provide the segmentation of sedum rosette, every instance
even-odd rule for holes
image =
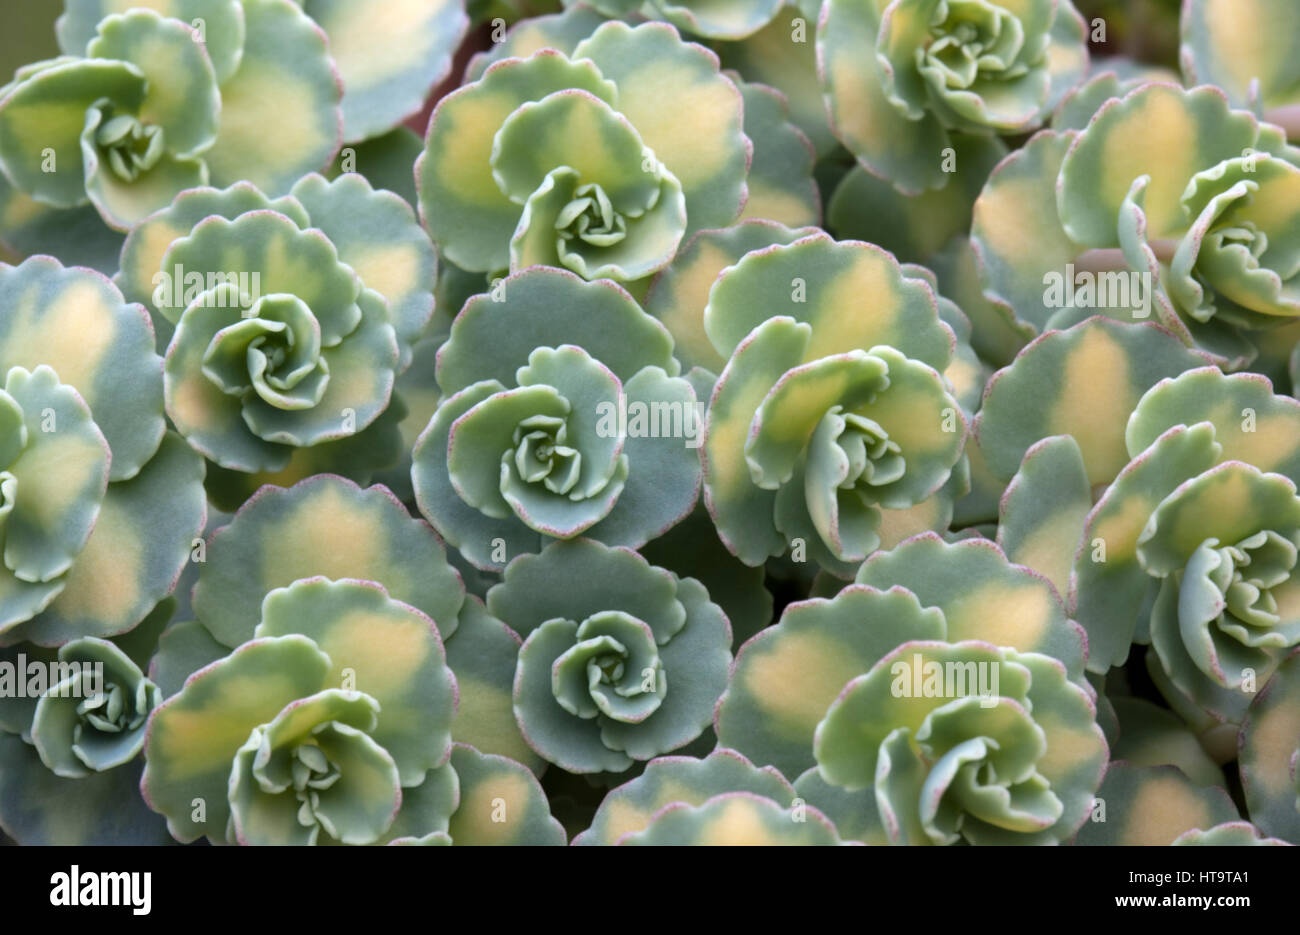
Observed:
[[[504,59],[489,67],[481,77],[440,100],[430,121],[424,151],[416,166],[421,218],[446,258],[465,270],[492,273],[540,264],[564,267],[588,279],[640,280],[669,264],[684,235],[735,221],[744,205],[751,144],[742,127],[741,91],[718,70],[717,58],[704,47],[682,41],[674,27],[656,22],[635,26],[609,21],[579,43],[569,56],[548,48],[521,59]]]
[[[124,303],[121,294],[102,276],[83,269],[67,269],[48,257],[35,257],[16,267],[0,265],[0,518],[0,646],[26,640],[52,647],[82,636],[109,637],[131,630],[171,591],[205,515],[202,462],[173,434],[165,434],[160,367],[146,315],[140,307]]]
[[[27,66],[0,93],[0,165],[14,189],[54,208],[71,209],[89,202],[109,226],[122,231],[187,188],[208,183],[209,170],[203,156],[216,141],[221,115],[221,97],[212,63],[205,48],[187,23],[165,18],[150,10],[135,10],[127,14],[109,16],[99,22],[90,40],[67,56]]]
[[[64,256],[69,232],[76,232],[70,253],[79,262],[110,272],[124,231],[186,189],[210,183],[223,186],[244,178],[275,194],[283,194],[302,174],[324,168],[339,149],[341,89],[325,35],[291,0],[154,0],[146,10],[130,0],[69,0],[56,26],[62,57],[24,67],[0,93],[0,238],[20,254],[49,252]]]
[[[487,608],[523,636],[514,682],[514,713],[526,742],[543,758],[573,773],[617,773],[692,742],[707,729],[715,703],[726,687],[732,633],[726,616],[699,582],[651,565],[634,552],[583,539],[554,543],[537,555],[517,557],[505,570],[502,582],[488,591]]]
[[[716,711],[719,742],[794,776],[798,793],[833,819],[841,835],[870,843],[1058,843],[1069,838],[1087,817],[1108,754],[1091,691],[1083,679],[1085,643],[1048,582],[1028,569],[1009,563],[994,544],[979,540],[949,545],[927,533],[867,560],[854,583],[834,597],[789,604],[778,624],[750,640],[737,654],[730,685]]]
[[[195,189],[133,229],[124,246],[119,280],[128,294],[151,304],[168,339],[165,380],[168,415],[193,447],[225,471],[305,475],[335,467],[363,476],[398,459],[397,413],[389,414],[396,373],[412,359],[412,345],[431,317],[436,260],[408,205],[391,192],[374,190],[362,177],[350,173],[330,182],[315,174],[297,181],[290,195],[274,200],[244,182],[225,190]]]
[[[158,689],[123,651],[111,643],[93,638],[85,638],[67,643],[59,650],[59,663],[75,667],[71,675],[51,687],[37,702],[31,727],[31,740],[42,761],[57,775],[67,778],[80,778],[116,767],[133,759],[143,746],[145,720],[161,699]]]
[[[1220,762],[1232,759],[1236,730],[1254,694],[1298,638],[1292,610],[1297,544],[1297,459],[1291,442],[1300,426],[1300,408],[1291,398],[1274,395],[1268,380],[1256,374],[1225,375],[1155,325],[1134,326],[1097,318],[1063,332],[1048,332],[1025,349],[1015,363],[992,378],[976,429],[994,474],[1015,473],[1004,500],[998,536],[1013,555],[1052,578],[1069,600],[1070,612],[1089,631],[1090,669],[1099,674],[1126,663],[1133,643],[1150,644],[1145,663],[1158,688]],[[1104,391],[1062,392],[1052,387],[1082,386],[1074,375],[1084,371],[1109,373]]]
[[[1236,729],[1253,694],[1290,649],[1300,643],[1300,624],[1294,619],[1296,554],[1300,544],[1300,464],[1292,442],[1300,428],[1300,404],[1276,394],[1263,376],[1229,375],[1157,349],[1172,338],[1099,319],[1067,331],[1044,336],[992,382],[978,428],[982,443],[1004,465],[1036,434],[1044,437],[1027,449],[1012,485],[1025,506],[1017,506],[1009,493],[999,536],[1013,538],[1027,562],[1051,575],[1070,595],[1071,612],[1090,633],[1090,667],[1099,674],[1126,661],[1133,641],[1151,644],[1147,667],[1168,701],[1199,731],[1219,759],[1230,759]],[[1084,364],[1105,365],[1114,372],[1129,368],[1130,386],[1059,406],[1038,426],[1013,416],[1031,397],[1042,412],[1041,382]]]
[[[364,490],[337,476],[317,476],[285,489],[267,485],[208,538],[193,590],[192,619],[176,622],[163,636],[150,673],[168,696],[177,692],[190,674],[253,638],[262,604],[267,594],[310,577],[365,580],[434,620],[445,648],[447,664],[455,673],[460,701],[453,727],[454,738],[487,754],[498,754],[533,768],[541,764],[521,738],[511,710],[511,692],[520,637],[486,612],[480,599],[468,595],[442,544],[426,523],[412,518],[387,489],[377,486]]]
[[[1022,321],[1040,329],[1065,327],[1094,313],[1129,321],[1149,319],[1159,322],[1230,370],[1250,362],[1257,353],[1251,334],[1293,321],[1300,309],[1294,294],[1296,217],[1300,207],[1300,167],[1277,127],[1260,123],[1250,112],[1232,109],[1221,90],[1206,85],[1189,91],[1163,83],[1143,83],[1123,97],[1106,100],[1083,131],[1043,132],[997,167],[975,206],[972,233],[987,293]],[[1186,140],[1171,157],[1168,140]]]
[[[946,185],[950,177],[942,168],[942,153],[954,142],[954,133],[1018,135],[1039,126],[1088,69],[1084,22],[1069,0],[1031,0],[1027,3],[991,0],[830,0],[823,7],[817,32],[818,65],[832,130],[866,168],[910,195]]]
[[[820,193],[812,171],[817,153],[809,137],[814,134],[788,98],[766,72],[756,74],[747,67],[739,71],[728,69],[722,73],[739,89],[743,107],[743,132],[753,146],[746,182],[747,193],[740,219],[761,218],[793,226],[818,222],[821,215]],[[557,14],[535,17],[517,24],[489,50],[475,55],[466,70],[466,81],[481,79],[488,67],[507,58],[525,57],[547,47],[574,58],[577,49],[605,19],[585,4],[577,4]],[[722,56],[734,43],[725,43],[717,50]],[[690,28],[675,24],[689,33]],[[811,40],[806,45],[811,55]],[[818,121],[821,110],[818,97]]]
[[[614,282],[586,282],[564,270],[533,268],[504,278],[491,293],[475,296],[464,305],[437,357],[437,380],[444,396],[413,452],[412,481],[418,506],[436,529],[476,567],[498,571],[516,555],[537,552],[548,541],[583,535],[614,545],[638,548],[682,520],[695,507],[700,481],[699,447],[703,421],[693,387],[679,376],[670,334]]]
[[[214,843],[301,844],[450,843],[448,829],[463,795],[450,738],[458,692],[436,624],[416,608],[393,599],[375,583],[314,578],[268,593],[253,639],[193,675],[150,717],[141,787],[147,805],[167,817],[169,830],[180,841],[205,836]],[[499,758],[482,765],[482,755],[466,747],[479,769],[479,781],[520,783],[534,802],[525,804],[525,816],[545,799],[522,767]],[[529,827],[554,835],[554,823],[532,819]]]
[[[143,744],[147,718],[162,698],[158,687],[145,676],[133,657],[113,642],[87,636],[64,644],[57,652],[26,643],[0,650],[4,674],[0,676],[0,825],[22,844],[163,844],[167,840],[163,823],[144,809],[137,792],[141,766],[137,758]]]
[[[961,455],[967,421],[941,373],[952,359],[956,343],[952,329],[942,319],[932,283],[904,268],[886,251],[858,242],[837,243],[822,233],[750,252],[718,277],[704,312],[704,328],[718,355],[728,359],[710,402],[703,455],[705,500],[723,541],[745,564],[756,565],[787,551],[844,578],[880,544],[881,509],[910,509],[936,494],[948,482]]]

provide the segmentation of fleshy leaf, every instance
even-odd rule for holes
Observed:
[[[1087,846],[1092,845],[1162,846],[1170,844],[1186,832],[1240,819],[1235,808],[1223,787],[1200,787],[1174,766],[1142,767],[1116,761],[1108,767],[1105,779],[1097,793],[1097,802],[1088,821],[1081,827],[1074,843]]]
[[[328,166],[338,149],[342,138],[341,86],[325,35],[312,20],[288,0],[242,0],[246,38],[238,70],[221,84],[222,112],[217,143],[205,154],[214,187],[224,187],[242,179],[253,183],[273,197],[285,194],[301,176]]]

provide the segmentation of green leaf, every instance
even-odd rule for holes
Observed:
[[[1120,735],[1119,742],[1113,745],[1111,754],[1114,759],[1126,761],[1135,766],[1176,766],[1190,779],[1202,786],[1225,786],[1223,770],[1210,758],[1195,736],[1178,716],[1155,704],[1138,698],[1116,697],[1112,700],[1119,717]]]
[[[743,105],[739,89],[719,71],[717,57],[700,45],[684,42],[673,28],[663,23],[647,23],[634,27],[617,21],[600,26],[573,50],[574,59],[590,59],[617,88],[617,110],[634,126],[659,162],[680,181],[685,197],[688,221],[687,236],[699,230],[726,226],[736,221],[742,209],[751,145],[743,130]]]
[[[412,344],[418,339],[430,320],[434,304],[432,295],[437,272],[437,255],[410,207],[390,192],[373,189],[364,176],[352,172],[330,182],[315,174],[299,179],[290,192],[302,205],[311,219],[305,226],[321,229],[338,251],[339,259],[355,271],[365,286],[383,295],[402,350],[402,370],[410,361]]]
[[[364,693],[379,703],[378,718],[366,733],[393,758],[404,786],[418,785],[428,770],[442,766],[450,755],[452,722],[456,707],[456,682],[447,664],[442,640],[434,622],[415,608],[391,599],[382,587],[371,582],[316,578],[299,580],[287,588],[270,592],[264,600],[261,619],[253,638],[305,635],[330,658],[332,667],[324,682]]]
[[[0,162],[5,166],[5,174],[12,185],[43,203],[58,208],[72,208],[87,202],[82,151],[80,141],[92,104],[103,98],[127,113],[134,113],[146,96],[147,81],[142,71],[128,62],[78,59],[52,64],[13,86],[0,100]]]
[[[715,796],[730,792],[746,792],[781,803],[792,802],[796,792],[774,767],[757,768],[742,755],[728,748],[718,748],[702,759],[679,756],[663,757],[650,761],[640,776],[612,790],[602,799],[589,828],[574,838],[573,845],[596,846],[614,844],[625,834],[644,830],[661,809],[676,802],[698,807]]]
[[[1047,577],[1059,595],[1069,596],[1071,568],[1082,539],[1085,522],[1092,509],[1091,489],[1086,476],[1082,453],[1072,436],[1054,436],[1036,443],[1026,453],[1019,470],[1008,486],[1000,505],[997,541],[1012,562],[1030,567]]]
[[[327,167],[338,150],[342,136],[341,87],[325,35],[313,21],[288,0],[241,0],[246,26],[246,38],[238,70],[221,85],[222,110],[218,139],[206,155],[214,187],[224,187],[242,179],[253,183],[273,197],[285,194],[301,176]]]
[[[163,820],[147,809],[138,792],[142,763],[134,763],[79,779],[63,779],[52,774],[40,760],[35,750],[16,736],[0,732],[0,824],[19,844],[64,846],[107,845],[164,845],[174,843]]]
[[[441,0],[432,4],[411,0],[398,5],[389,0],[303,0],[304,10],[329,38],[329,52],[337,67],[345,91],[342,104],[344,141],[351,142],[378,136],[420,111],[427,94],[447,76],[453,65],[452,58],[470,23],[460,0]]]
[[[802,820],[795,820],[792,811],[773,801],[750,793],[737,791],[717,795],[698,807],[679,802],[662,808],[650,821],[644,830],[625,833],[616,843],[623,845],[656,846],[834,846],[842,843],[829,820],[815,809],[804,808]]]
[[[994,543],[980,539],[948,543],[933,533],[923,533],[887,551],[876,552],[859,568],[856,583],[878,588],[897,586],[908,589],[927,607],[941,610],[946,622],[946,640],[983,640],[1024,653],[1039,653],[1061,660],[1073,680],[1082,681],[1086,644],[1076,624],[1069,620],[1060,597],[1041,574],[1011,562]]]
[[[673,261],[653,279],[645,299],[645,310],[666,326],[674,341],[673,353],[686,369],[697,366],[720,374],[727,360],[714,348],[705,331],[704,316],[711,287],[723,270],[733,265],[748,253],[778,244],[787,244],[813,233],[815,229],[807,227],[792,229],[775,222],[763,220],[746,220],[732,227],[714,231],[702,231],[678,249]]]
[[[954,339],[950,328],[939,319],[936,296],[927,282],[909,278],[892,255],[872,245],[855,242],[836,242],[822,233],[795,242],[749,253],[714,284],[704,316],[706,330],[718,353],[730,356],[752,329],[778,315],[788,315],[813,327],[812,338],[805,352],[805,362],[835,353],[886,345],[942,371],[953,354]],[[842,309],[856,306],[866,294],[874,298],[861,314],[846,317]]]
[[[789,102],[792,122],[811,140],[819,159],[830,155],[839,145],[828,124],[819,80],[815,41],[819,4],[809,3],[807,12],[794,2],[787,2],[766,26],[744,39],[718,44],[718,53],[725,68],[734,70],[752,82],[760,82],[782,92]]]
[[[461,784],[461,801],[451,818],[448,830],[454,842],[462,846],[564,846],[567,842],[563,827],[551,814],[546,796],[538,780],[517,762],[502,756],[481,753],[471,746],[459,742],[453,750],[451,761]]]
[[[1,398],[10,416],[23,420],[7,426],[5,448],[6,500],[0,523],[4,536],[4,573],[27,583],[47,583],[65,574],[80,555],[95,525],[108,484],[110,452],[86,405],[74,389],[60,382],[54,370],[43,365],[31,373],[17,366],[9,371]]]
[[[1186,832],[1240,819],[1224,788],[1199,786],[1174,766],[1134,766],[1120,761],[1109,765],[1090,818],[1081,827],[1074,843],[1081,845],[1165,846]]]
[[[1300,677],[1300,654],[1292,653],[1280,666],[1252,701],[1242,725],[1240,747],[1240,770],[1246,802],[1252,820],[1264,833],[1295,843],[1300,842],[1300,790],[1297,786],[1295,766],[1300,740]]]
[[[739,219],[766,219],[793,227],[821,224],[821,197],[812,174],[815,158],[813,147],[805,134],[790,121],[788,103],[780,92],[764,85],[745,82],[734,74],[733,79],[741,90],[745,111],[744,128],[754,147],[748,179],[748,198]]]
[[[238,69],[245,42],[245,15],[239,0],[151,0],[149,7],[160,15],[194,26],[197,20],[202,22],[204,29],[201,44],[206,47],[219,82],[224,82]],[[95,37],[98,25],[110,14],[124,13],[139,6],[138,0],[65,0],[64,11],[55,24],[60,48],[68,55],[84,55],[89,42]]]
[[[992,473],[1007,480],[1014,475],[1025,453],[1035,442],[1053,435],[1073,435],[1082,452],[1090,485],[1111,482],[1130,458],[1124,443],[1124,425],[1144,392],[1160,380],[1203,365],[1206,358],[1184,346],[1168,332],[1150,323],[1126,324],[1096,316],[1065,331],[1049,331],[1026,347],[1012,364],[992,376],[975,430]]]
[[[656,0],[655,5],[666,21],[686,32],[714,39],[739,40],[751,35],[772,19],[781,8],[782,0],[706,0],[702,2],[681,3],[670,0]]]
[[[625,383],[646,366],[658,366],[674,377],[681,371],[674,359],[672,339],[663,327],[644,312],[624,289],[612,282],[588,282],[562,269],[529,269],[502,278],[492,293],[472,296],[452,324],[446,343],[437,351],[437,383],[448,397],[479,381],[496,380],[504,386],[515,386],[518,368],[526,364],[535,347],[579,346]]]
[[[1224,90],[1235,107],[1252,106],[1255,97],[1263,107],[1282,107],[1296,103],[1295,90],[1300,75],[1294,58],[1287,53],[1284,38],[1300,30],[1300,19],[1294,6],[1281,0],[1244,0],[1238,3],[1219,0],[1190,0],[1184,7],[1180,21],[1182,41],[1180,59],[1189,84],[1213,84]],[[1259,81],[1259,87],[1252,91],[1251,81]]]
[[[174,433],[167,435],[154,458],[132,480],[110,484],[91,536],[63,580],[65,585],[56,599],[37,616],[4,634],[4,641],[26,639],[42,645],[56,645],[84,636],[109,637],[127,632],[141,622],[174,588],[194,541],[203,528],[206,508],[202,485],[203,461]]]
[[[286,705],[321,690],[330,670],[331,660],[308,639],[297,635],[252,641],[188,679],[184,688],[157,708],[151,719],[145,746],[146,764],[140,787],[147,805],[167,818],[169,832],[180,841],[189,842],[206,835],[211,841],[226,842],[226,828],[230,813],[226,790],[236,755],[255,727],[271,722]],[[203,801],[202,821],[196,820],[195,797]]]

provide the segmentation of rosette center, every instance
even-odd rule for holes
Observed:
[[[143,173],[154,167],[165,153],[166,144],[163,127],[145,122],[130,114],[113,114],[114,106],[107,98],[94,104],[100,115],[100,123],[94,135],[94,144],[101,157],[115,176],[125,182],[133,182]]]
[[[969,89],[982,77],[1012,78],[1024,73],[1028,65],[1016,63],[1025,41],[1023,26],[1014,15],[1002,7],[979,0],[953,0],[937,4],[932,20],[928,42],[917,51],[917,64],[939,77],[944,87],[955,90]]]
[[[228,395],[243,396],[252,392],[268,404],[282,410],[310,409],[319,403],[328,385],[329,367],[321,355],[321,330],[318,321],[306,304],[293,295],[273,294],[258,299],[241,320],[220,330],[212,339],[203,357],[203,372]]]
[[[666,678],[653,634],[647,624],[623,612],[607,611],[589,617],[577,629],[575,644],[556,660],[553,670],[553,689],[557,702],[570,713],[583,718],[590,718],[600,714],[622,723],[639,723],[658,709],[666,694]]]
[[[514,431],[514,463],[520,478],[529,483],[541,483],[554,494],[567,494],[575,486],[581,474],[581,452],[566,445],[567,427],[565,418],[540,415],[525,418]]]
[[[615,209],[608,195],[599,183],[587,183],[577,187],[572,198],[562,209],[556,219],[555,226],[558,233],[557,248],[562,255],[566,253],[569,242],[576,239],[595,247],[610,247],[620,242],[627,236],[627,223],[623,215]]]

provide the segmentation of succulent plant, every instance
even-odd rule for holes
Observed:
[[[1300,12],[1288,0],[65,0],[6,9],[0,51],[0,845],[352,844],[557,846],[886,845],[1278,846],[1300,844],[1300,290]]]
[[[327,469],[343,469],[363,480],[400,457],[394,417],[385,418],[397,373],[412,360],[414,342],[430,319],[436,260],[409,207],[390,192],[373,190],[364,178],[349,173],[330,183],[317,174],[299,179],[289,195],[273,200],[245,182],[221,191],[206,188],[189,191],[136,227],[125,241],[119,280],[129,296],[150,304],[168,340],[165,369],[168,415],[193,447],[226,472],[305,475]]]
[[[635,552],[581,539],[551,544],[539,554],[516,557],[505,570],[502,582],[488,591],[487,608],[523,636],[515,674],[513,701],[515,715],[525,740],[541,757],[573,773],[623,772],[634,764],[682,748],[707,730],[715,704],[726,685],[731,641],[730,623],[699,582],[652,566]],[[580,592],[563,585],[570,575],[589,584]]]
[[[204,836],[219,844],[443,843],[462,793],[453,759],[452,732],[458,691],[436,624],[422,612],[393,598],[373,582],[308,578],[268,594],[252,639],[188,678],[183,688],[160,705],[149,721],[142,786],[146,804],[167,817],[170,832],[184,842]],[[466,747],[478,782],[518,782],[527,771],[499,757],[482,764],[482,755]],[[232,696],[233,687],[255,683],[256,687]],[[552,825],[533,821],[544,837]]]
[[[1294,399],[1273,394],[1267,379],[1249,374],[1225,375],[1216,367],[1197,367],[1165,333],[1154,330],[1140,340],[1134,327],[1096,319],[1065,332],[1044,335],[992,381],[977,431],[1000,465],[1012,466],[1014,454],[1023,450],[1023,461],[1007,493],[999,536],[1013,555],[1049,575],[1069,597],[1071,614],[1089,631],[1090,667],[1099,673],[1126,662],[1132,642],[1151,643],[1147,666],[1166,697],[1202,732],[1220,737],[1211,747],[1223,759],[1231,758],[1235,732],[1254,693],[1300,637],[1289,611],[1297,535],[1292,514],[1298,506],[1295,455],[1276,439],[1293,438],[1300,411]],[[1050,371],[1052,380],[1086,361],[1088,367],[1128,368],[1129,387],[1107,399],[1063,400],[1032,430],[1019,412]]]
[[[459,705],[453,730],[455,738],[487,754],[499,754],[534,768],[541,763],[521,739],[509,706],[520,637],[485,611],[482,601],[467,595],[459,574],[448,562],[446,550],[426,524],[411,517],[387,489],[377,486],[364,490],[340,477],[318,475],[286,489],[266,486],[209,537],[193,590],[193,621],[178,621],[164,635],[154,661],[154,676],[167,695],[176,693],[189,675],[253,638],[266,595],[310,578],[363,580],[433,620],[458,684]]]
[[[832,131],[869,171],[891,181],[902,193],[914,194],[948,184],[942,158],[958,134],[1020,134],[1039,126],[1088,69],[1085,24],[1069,0],[1034,0],[1028,3],[974,0],[827,0],[817,30],[817,55]]]
[[[798,778],[794,787],[808,802],[826,812],[845,834],[866,842],[912,844],[1061,842],[1071,837],[1088,815],[1108,752],[1089,691],[1081,683],[1083,645],[1047,582],[1010,563],[995,549],[969,542],[951,546],[923,535],[864,565],[858,579],[870,581],[910,574],[917,593],[898,583],[883,591],[869,584],[852,584],[832,598],[790,604],[776,625],[755,637],[738,652],[731,683],[716,712],[719,742]],[[993,633],[981,608],[991,599],[1002,610],[1003,633]],[[979,595],[966,596],[957,581],[986,581]],[[797,686],[782,680],[789,670],[809,673]],[[1057,655],[1074,656],[1076,675]]]
[[[671,336],[622,289],[608,280],[589,283],[564,270],[537,268],[516,273],[466,303],[437,354],[437,382],[445,395],[413,451],[412,483],[421,512],[468,561],[481,568],[499,570],[514,556],[538,551],[545,542],[582,535],[615,545],[640,547],[684,518],[696,504],[700,479],[699,447],[703,423],[693,387],[680,377]],[[589,326],[596,316],[602,321],[599,331]]]
[[[627,283],[643,279],[669,263],[684,236],[702,229],[724,226],[736,220],[744,204],[751,145],[743,130],[741,92],[718,69],[717,59],[703,47],[683,41],[671,25],[608,22],[578,44],[570,56],[546,48],[522,60],[505,59],[489,67],[481,77],[441,100],[430,121],[424,152],[416,166],[422,220],[445,257],[464,269],[492,273],[543,264],[566,268],[588,279],[610,278]]]
[[[927,280],[911,277],[888,252],[857,242],[837,243],[820,233],[790,243],[752,251],[724,272],[710,292],[703,325],[718,355],[729,358],[710,401],[703,454],[705,499],[724,542],[745,563],[754,565],[787,551],[845,578],[878,544],[882,509],[909,509],[940,491],[961,455],[967,422],[941,375],[956,348],[953,331],[941,318],[934,290]],[[864,293],[872,296],[871,304],[849,319],[842,311]]]
[[[137,793],[142,764],[138,761],[148,716],[162,698],[158,688],[123,649],[108,640],[86,637],[69,641],[56,651],[24,643],[0,651],[4,674],[0,679],[0,821],[25,844],[161,844],[167,840],[163,823],[147,812]]]
[[[56,27],[62,56],[22,68],[0,93],[0,196],[14,222],[0,225],[0,236],[21,252],[38,252],[60,243],[59,232],[73,226],[90,242],[78,259],[102,267],[121,238],[105,237],[99,225],[123,232],[188,188],[246,180],[281,195],[303,174],[326,167],[339,148],[342,122],[341,90],[334,61],[322,30],[290,0],[164,0],[145,10],[123,0],[68,0]]]
[[[90,201],[108,225],[122,231],[184,190],[208,182],[209,169],[202,155],[215,144],[221,113],[221,97],[211,60],[188,24],[144,10],[108,16],[98,23],[93,38],[72,56],[32,65],[0,93],[0,163],[14,187],[55,208],[73,208]],[[65,115],[61,121],[49,120],[49,109],[56,106]]]
[[[1121,98],[1107,99],[1082,131],[1044,131],[995,170],[975,206],[972,233],[987,291],[1023,321],[1039,329],[1060,328],[1098,312],[1121,320],[1155,320],[1230,369],[1241,368],[1257,355],[1252,333],[1285,323],[1297,313],[1290,295],[1289,219],[1298,172],[1296,155],[1279,129],[1229,105],[1223,91],[1209,85],[1190,90],[1147,81]],[[1188,141],[1177,160],[1168,158],[1167,140],[1177,137]],[[1024,235],[1035,239],[1035,251],[1019,251],[1013,243]]]
[[[65,267],[49,257],[35,257],[14,268],[0,264],[0,370],[6,374],[0,397],[0,539],[5,545],[0,576],[0,644],[9,645],[25,640],[52,647],[79,637],[110,637],[133,629],[171,591],[204,520],[203,465],[174,434],[166,433],[162,408],[161,360],[153,352],[149,322],[140,307],[127,304],[110,282],[88,270]]]

